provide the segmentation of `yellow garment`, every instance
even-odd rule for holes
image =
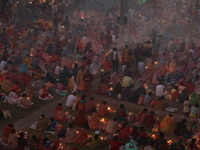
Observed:
[[[12,82],[8,80],[4,80],[2,83],[1,87],[4,92],[8,92],[12,89],[13,83]]]
[[[78,85],[77,83],[77,88],[80,90],[84,90],[84,80],[83,79],[84,71],[80,71],[82,70],[78,71],[77,77],[77,81]]]
[[[23,60],[23,64],[24,62],[28,67],[31,62],[31,59],[28,57],[27,57]]]
[[[123,52],[124,58],[124,62],[131,63],[132,61],[132,56],[128,55],[129,51],[129,49],[127,47],[126,50],[125,48]]]
[[[71,77],[69,80],[69,81],[68,85],[71,90],[75,89],[74,88],[74,79]]]

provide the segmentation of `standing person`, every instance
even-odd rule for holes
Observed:
[[[160,41],[162,37],[162,35],[160,35],[156,38],[155,42],[154,47],[155,52],[158,52],[160,47]]]
[[[66,16],[64,21],[63,24],[66,30],[68,30],[71,24],[70,25],[70,21],[68,17],[69,16]]]
[[[24,136],[24,134],[22,131],[19,135],[18,142],[18,148],[17,146],[16,150],[24,150],[25,148],[25,146],[26,148],[28,143],[27,140]]]
[[[55,75],[59,76],[61,72],[61,63],[58,63],[56,67],[55,68],[55,72],[54,70]]]
[[[112,35],[110,35],[110,31],[107,31],[107,34],[105,34],[104,39],[105,45],[106,43],[106,48],[109,49],[111,45],[112,41]]]
[[[119,58],[117,51],[116,53],[117,49],[118,48],[113,48],[113,52],[111,54],[112,66],[113,72],[117,72],[118,74],[118,70]]]
[[[74,76],[75,84],[76,82],[76,80],[78,72],[78,63],[76,63],[75,62],[74,67],[72,70],[72,76]]]
[[[196,121],[196,119],[198,112],[198,106],[200,106],[196,103],[195,105],[190,108],[190,116],[189,114],[191,121]]]
[[[124,62],[127,62],[125,63],[129,64],[133,61],[132,60],[133,55],[132,57],[133,53],[131,49],[130,49],[128,45],[125,45],[125,49],[123,51]]]
[[[81,66],[80,70],[78,72],[76,82],[77,80],[77,88],[81,93],[81,91],[84,92],[84,79],[83,78],[84,74],[84,70],[85,70],[83,66]]]
[[[85,92],[84,90],[85,94],[87,91],[89,94],[89,96],[91,96],[92,88],[93,75],[90,73],[88,69],[87,69],[85,74],[83,76],[84,84],[84,88]]]
[[[184,112],[186,117],[188,117],[189,116],[190,108],[189,98],[188,95],[183,104],[183,112]]]
[[[74,102],[76,101],[77,97],[76,98],[77,93],[75,92],[73,92],[73,93],[69,95],[65,104],[67,107],[72,107]]]
[[[140,59],[140,60],[137,67],[138,67],[138,71],[141,73],[143,73],[145,70],[145,62],[144,64],[143,59]]]

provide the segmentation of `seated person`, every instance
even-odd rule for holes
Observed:
[[[111,119],[107,124],[105,131],[110,134],[114,134],[118,128],[119,126],[117,122],[117,119],[115,118],[113,119]]]
[[[43,113],[37,121],[36,129],[39,130],[44,131],[48,129],[49,125],[49,123],[46,119],[44,114]]]
[[[125,140],[129,139],[129,137],[131,134],[131,130],[130,126],[129,126],[127,121],[125,121],[123,125],[119,128],[119,138]]]
[[[19,87],[19,83],[20,82],[16,81],[12,88],[13,89],[15,89],[16,93],[19,93],[21,91]]]
[[[153,101],[151,105],[153,107],[158,110],[160,110],[164,109],[168,106],[167,102],[165,102],[164,98],[166,97],[162,96],[156,100]]]
[[[158,136],[155,140],[155,144],[154,144],[156,149],[168,150],[169,146],[168,148],[168,144],[163,132],[160,132]]]
[[[9,124],[5,126],[2,137],[1,138],[2,142],[7,143],[8,143],[8,138],[11,132],[14,127],[14,125],[13,124]]]
[[[82,126],[85,124],[86,124],[87,120],[87,119],[82,109],[79,109],[76,115],[75,114],[74,124]]]
[[[182,136],[183,132],[186,131],[186,125],[185,125],[187,121],[186,119],[182,119],[182,121],[181,122],[177,122],[176,124],[173,132],[175,135]]]
[[[41,100],[52,100],[54,97],[50,94],[48,92],[45,86],[41,86],[43,87],[39,90],[38,98]]]
[[[152,97],[150,96],[152,96],[152,92],[150,92],[144,97],[143,104],[144,106],[149,107],[152,101]]]
[[[126,119],[128,115],[127,116],[126,112],[124,108],[124,104],[121,104],[119,110],[118,108],[116,116],[117,120],[122,121],[128,120]]]
[[[49,129],[52,131],[55,131],[56,130],[56,126],[57,122],[55,121],[53,117],[51,117],[50,120],[51,121],[49,125]]]
[[[170,132],[174,130],[174,122],[173,115],[171,114],[167,115],[160,121],[160,131],[163,132]]]
[[[109,143],[109,150],[119,150],[120,147],[125,145],[125,143],[118,141],[118,137],[117,136],[113,136],[113,141],[112,139]]]
[[[17,105],[20,100],[15,92],[14,88],[9,94],[10,95],[6,96],[3,102],[13,105]]]
[[[95,130],[99,129],[100,121],[100,120],[96,113],[94,112],[93,112],[91,117],[88,117],[88,124],[90,128],[91,129]]]
[[[18,141],[17,143],[18,135],[19,134],[17,134],[15,129],[12,129],[10,134],[9,135],[8,140],[8,144],[10,148],[14,148],[18,146]]]
[[[155,124],[156,120],[155,116],[153,115],[155,114],[154,111],[150,111],[152,112],[148,115],[147,116],[145,122],[145,124],[150,127],[151,127]]]
[[[81,128],[76,137],[75,142],[77,144],[81,145],[86,146],[89,141],[90,137],[89,139],[88,134],[86,130],[84,129],[86,128]]]
[[[98,130],[96,131],[95,132],[95,133],[92,137],[92,142],[91,140],[90,146],[93,148],[98,149],[104,146],[105,144],[105,142],[101,140],[100,135],[100,131]]]
[[[90,97],[90,101],[89,99],[85,104],[85,112],[92,112],[93,109],[96,109],[96,103],[94,101],[94,97]]]
[[[70,124],[68,128],[66,130],[65,137],[64,141],[68,143],[74,143],[76,138],[77,133],[75,129],[73,128],[73,124]]]
[[[38,150],[39,149],[39,145],[40,139],[38,138],[34,135],[33,134],[29,142],[29,148],[32,150]]]
[[[3,81],[1,85],[1,87],[4,92],[8,92],[12,89],[13,85],[13,83],[11,82],[9,77],[6,77],[6,80]]]
[[[61,103],[59,103],[54,110],[54,119],[57,121],[61,122],[65,122],[67,119],[67,117],[65,112],[63,108]]]
[[[106,103],[108,102],[104,101],[103,100],[102,104],[99,105],[97,114],[99,115],[97,116],[101,116],[100,117],[105,115],[109,113],[108,106],[106,106]]]
[[[136,143],[134,140],[130,140],[130,143],[127,143],[125,146],[125,150],[138,150],[138,146],[137,148]]]
[[[137,138],[138,144],[144,144],[145,145],[149,143],[149,142],[152,138],[148,136],[144,129],[144,127],[140,127],[139,132],[139,136]]]
[[[31,108],[33,106],[33,102],[31,102],[30,98],[25,96],[27,95],[24,93],[23,92],[21,99],[20,97],[20,101],[19,101],[17,106],[18,106],[25,109]]]
[[[81,98],[78,102],[78,110],[82,109],[83,111],[85,108],[86,99],[85,101],[86,95],[84,93],[81,97]]]
[[[30,98],[31,99],[35,97],[37,92],[35,88],[34,87],[34,83],[30,83],[26,88],[25,90],[26,96]]]

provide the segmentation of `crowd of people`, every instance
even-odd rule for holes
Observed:
[[[75,116],[65,112],[65,108],[59,103],[54,110],[54,116],[49,119],[42,114],[37,121],[34,129],[44,132],[52,132],[60,139],[52,142],[46,137],[28,137],[26,133],[16,131],[13,124],[6,125],[1,139],[3,143],[12,148],[17,147],[17,150],[23,150],[27,148],[33,150],[49,148],[53,150],[61,147],[60,142],[69,143],[74,143],[98,149],[107,144],[106,139],[102,139],[100,135],[102,131],[113,135],[113,140],[109,141],[110,150],[122,149],[129,150],[137,150],[142,144],[145,150],[168,150],[183,149],[195,150],[199,149],[198,143],[200,138],[197,126],[199,111],[199,97],[200,91],[199,82],[200,52],[198,14],[192,5],[192,1],[187,2],[162,0],[148,1],[142,4],[137,1],[126,1],[128,22],[121,37],[118,31],[117,18],[120,14],[118,1],[109,1],[109,5],[113,6],[107,10],[99,8],[97,4],[102,5],[102,1],[83,1],[79,2],[71,0],[63,1],[34,0],[27,3],[22,0],[17,1],[13,0],[8,1],[3,0],[0,15],[0,60],[1,101],[5,103],[27,109],[34,107],[33,99],[45,100],[53,100],[56,94],[60,96],[67,96],[66,109],[77,111]],[[96,104],[92,82],[99,77],[101,77],[96,90],[99,94],[115,97],[121,100],[117,111],[111,111],[106,101],[102,101],[102,104]],[[122,101],[128,101],[146,107],[140,112],[128,113]],[[169,100],[179,103],[183,106],[184,120],[175,120],[172,114],[179,110],[175,107],[170,105]],[[172,143],[165,138],[165,131],[180,137],[179,141]],[[149,112],[147,108],[152,108],[161,112],[165,110],[170,113],[159,120],[154,111]],[[88,4],[98,8],[96,10],[92,8],[83,10],[78,6]],[[112,115],[116,113],[115,117],[106,122],[101,117]],[[158,134],[146,134],[145,126],[151,128],[153,132],[158,132]],[[89,135],[86,129],[94,129],[94,135]],[[68,122],[69,126],[65,128],[60,125]],[[74,124],[82,128],[78,131],[74,128]],[[131,140],[127,144],[117,140]],[[133,122],[134,126],[130,127]]]

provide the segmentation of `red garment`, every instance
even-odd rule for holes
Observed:
[[[186,91],[188,94],[192,94],[194,92],[195,88],[194,84],[190,83],[191,82],[187,82],[183,85],[186,87]]]
[[[146,132],[142,131],[141,133],[140,131],[139,137],[142,138],[148,138],[148,136]]]
[[[60,61],[60,59],[58,55],[54,53],[55,54],[51,55],[50,62],[53,62]]]
[[[15,84],[14,84],[12,88],[12,91],[14,89],[16,93],[19,93],[20,91],[19,85]]]
[[[135,131],[136,130],[132,130],[132,135],[130,136],[132,136],[134,140],[139,136],[139,134],[137,130]]]
[[[111,62],[108,60],[107,59],[104,63],[104,69],[107,70],[111,70]]]
[[[147,114],[146,121],[146,125],[149,126],[153,126],[155,122],[156,119],[155,119],[154,115],[150,114],[148,116]]]
[[[29,75],[25,76],[25,84],[27,87],[32,80],[32,77],[28,74]]]
[[[10,126],[6,125],[3,132],[2,139],[3,142],[7,143],[8,141],[9,134],[11,133],[12,128]]]
[[[10,77],[10,81],[14,83],[17,81],[18,77],[16,73],[10,73],[9,72],[8,77]]]
[[[57,106],[54,110],[54,119],[57,121],[61,122],[65,122],[67,119],[66,115],[62,107],[63,106]]]
[[[122,129],[121,127],[119,130],[119,135],[118,136],[120,139],[124,139],[125,140],[129,139],[129,137],[131,134],[131,129],[129,125],[126,125],[126,127]]]
[[[178,97],[179,99],[180,95],[179,90],[177,90],[171,94],[172,96],[172,100],[175,101]]]
[[[110,149],[108,150],[119,150],[119,148],[123,145],[125,145],[125,143],[118,141],[111,140],[110,143]]]
[[[21,72],[18,77],[18,82],[19,80],[20,85],[24,85],[25,83],[25,76],[24,72]]]
[[[101,104],[99,105],[98,114],[97,112],[98,116],[103,116],[110,111],[108,111],[108,106],[104,105],[105,104]]]
[[[146,112],[145,112],[142,110],[138,115],[136,121],[140,124],[144,124],[145,122],[146,116]]]

